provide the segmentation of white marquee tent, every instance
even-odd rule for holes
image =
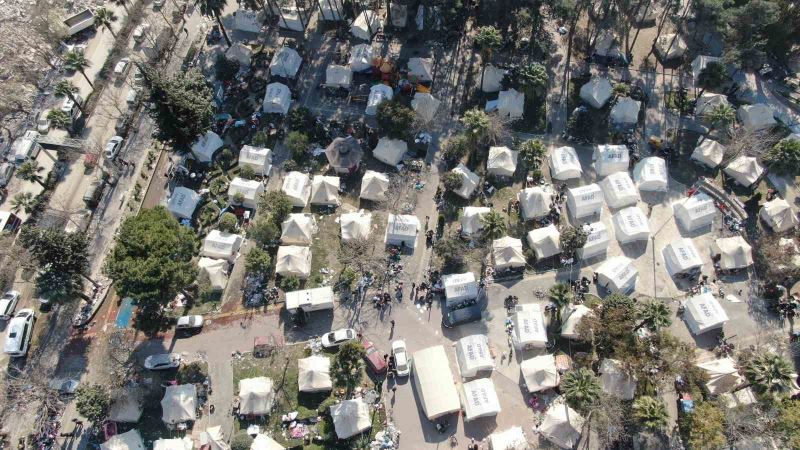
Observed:
[[[629,127],[634,125],[638,122],[638,118],[641,107],[641,102],[628,97],[624,97],[617,100],[610,113],[610,120],[613,125],[624,127]]]
[[[309,246],[312,242],[313,236],[318,230],[317,224],[312,214],[293,213],[288,215],[287,219],[281,224],[282,233],[280,239],[281,244],[286,245],[292,245]]]
[[[529,245],[535,252],[537,259],[542,259],[557,255],[561,253],[560,234],[559,230],[553,223],[548,226],[531,230],[527,235],[527,241]]]
[[[191,150],[196,159],[200,162],[207,163],[211,162],[216,151],[224,145],[222,138],[216,133],[209,130],[191,145]]]
[[[372,214],[361,211],[349,213],[340,215],[341,237],[343,241],[347,241],[363,239],[367,239],[371,233],[371,224]]]
[[[629,149],[624,145],[617,145],[603,144],[595,147],[593,153],[593,158],[596,174],[600,177],[604,177],[616,172],[622,171],[627,172],[629,165]]]
[[[662,252],[665,260],[667,271],[673,276],[680,274],[686,274],[699,272],[700,268],[703,266],[703,262],[697,249],[691,239],[687,238],[681,238],[672,241],[663,248]]]
[[[565,146],[554,149],[549,156],[550,169],[552,178],[558,180],[567,180],[576,178],[580,178],[583,171],[577,154],[574,148]]]
[[[121,423],[134,423],[138,422],[142,415],[141,394],[136,388],[126,388],[121,390],[114,396],[108,412],[108,420]]]
[[[497,270],[502,270],[519,267],[524,267],[526,262],[522,247],[522,241],[509,236],[505,236],[492,242],[493,259]]]
[[[622,400],[632,400],[635,395],[637,385],[637,381],[628,373],[624,369],[619,361],[607,358],[602,360],[600,366],[600,381],[603,391]]]
[[[275,400],[274,384],[272,379],[267,377],[257,377],[239,380],[239,413],[243,415],[252,416],[260,416],[267,415],[272,408]]]
[[[278,82],[274,82],[267,85],[263,102],[262,109],[264,113],[273,113],[286,115],[291,105],[291,92],[288,86]]]
[[[583,227],[587,234],[587,238],[586,242],[582,248],[577,250],[577,255],[582,259],[588,259],[606,252],[611,239],[607,228],[603,222],[599,221],[589,224],[585,224]]]
[[[288,47],[282,47],[276,51],[270,63],[270,73],[274,76],[286,78],[295,78],[302,63],[302,58],[296,50]]]
[[[195,420],[196,416],[197,394],[195,384],[184,384],[166,386],[164,395],[161,401],[162,413],[162,419],[164,423],[172,425]]]
[[[167,207],[169,211],[179,219],[191,219],[197,206],[201,200],[201,196],[193,190],[182,186],[178,186],[173,191],[168,201]]]
[[[395,139],[391,139],[387,137],[382,137],[378,142],[373,151],[373,156],[380,161],[392,166],[397,166],[402,160],[403,156],[407,150],[407,143],[403,140]]]
[[[285,448],[279,444],[270,437],[268,435],[260,433],[256,435],[251,444],[250,450],[285,450]]]
[[[741,106],[737,111],[738,118],[744,128],[748,130],[762,130],[776,125],[777,123],[774,118],[774,111],[766,104],[760,103],[758,104]]]
[[[351,33],[357,38],[366,41],[371,41],[373,36],[382,28],[382,22],[378,14],[371,10],[367,10],[358,15],[350,28]]]
[[[684,55],[688,48],[687,44],[681,36],[673,33],[660,36],[655,43],[655,49],[659,56],[663,60],[668,60],[681,57]]]
[[[627,171],[615,172],[609,175],[600,182],[602,188],[604,193],[604,197],[607,203],[610,208],[620,208],[635,205],[640,201],[640,196],[637,188]]]
[[[244,167],[246,166],[251,168],[259,175],[268,175],[271,167],[271,151],[270,149],[246,145],[241,148],[238,159],[238,167]]]
[[[482,91],[487,93],[498,92],[502,89],[502,81],[505,76],[505,70],[492,65],[487,65],[484,70],[482,85]]]
[[[500,116],[512,119],[517,119],[522,117],[524,113],[525,98],[525,94],[514,89],[510,89],[505,91],[501,91],[499,94],[497,104],[497,110]]]
[[[417,118],[421,120],[424,123],[433,121],[442,102],[428,93],[416,92],[411,102],[411,106],[417,114]]]
[[[490,448],[493,450],[528,450],[530,447],[523,431],[521,427],[516,426],[500,432],[494,432],[489,436]]]
[[[634,287],[638,277],[638,271],[634,265],[632,260],[623,256],[618,256],[610,259],[603,263],[596,271],[599,284],[612,292],[619,293],[626,293],[631,291]]]
[[[448,303],[477,298],[478,292],[478,285],[476,281],[474,273],[469,272],[445,275],[441,276],[445,293],[445,298]]]
[[[627,207],[614,214],[612,218],[615,228],[615,235],[617,240],[622,244],[626,244],[637,241],[647,240],[650,235],[650,228],[648,218],[640,208],[636,206]]]
[[[236,176],[229,184],[228,193],[228,197],[229,201],[233,202],[238,193],[244,198],[240,205],[249,208],[256,208],[259,199],[264,191],[264,184],[255,180],[247,180]]]
[[[281,191],[286,194],[292,202],[293,206],[302,208],[306,206],[311,192],[311,180],[309,175],[300,172],[295,171],[287,173],[284,178]]]
[[[588,216],[599,215],[602,209],[604,201],[604,197],[602,189],[597,183],[573,188],[567,190],[567,206],[574,219],[580,219]]]
[[[716,239],[711,248],[712,255],[720,255],[719,265],[721,269],[726,270],[738,269],[747,267],[753,264],[752,252],[752,248],[742,236],[735,236],[733,237]]]
[[[580,90],[580,98],[596,109],[602,108],[613,95],[613,89],[611,84],[606,78],[592,77],[589,81],[582,86]]]
[[[413,381],[424,412],[428,420],[433,420],[444,415],[459,411],[461,407],[458,393],[456,389],[446,353],[443,346],[439,345],[416,351],[412,356],[413,366]]]
[[[764,169],[756,158],[742,155],[732,161],[723,169],[725,173],[734,179],[738,183],[746,187],[750,186],[760,179],[764,172]]]
[[[335,305],[333,289],[329,286],[323,287],[285,292],[285,306],[287,310],[294,313],[301,309],[306,312],[311,312],[316,311],[333,309]]]
[[[100,445],[100,450],[144,450],[146,449],[141,436],[137,429],[133,429],[123,433],[117,434],[109,438],[107,441]]]
[[[370,44],[359,44],[352,47],[349,62],[352,71],[357,72],[362,72],[371,69],[372,67],[374,51]]]
[[[591,310],[587,307],[583,305],[576,305],[570,308],[564,316],[563,323],[561,329],[561,336],[570,339],[577,339],[579,336],[577,332],[577,327],[583,317],[591,314]]]
[[[462,385],[463,395],[464,421],[469,421],[483,417],[496,416],[501,410],[499,400],[492,381],[488,378],[480,378],[467,382]]]
[[[668,179],[666,163],[664,159],[659,157],[647,157],[639,161],[635,166],[633,171],[635,183],[641,191],[645,191],[666,192],[668,188]]]
[[[351,86],[353,74],[352,71],[349,67],[345,66],[329,64],[326,69],[325,85],[329,87],[336,87],[347,88]]]
[[[460,188],[453,193],[465,199],[469,199],[477,188],[480,182],[480,177],[476,174],[468,169],[463,163],[461,163],[453,169],[452,172],[458,174],[462,180],[462,184]]]
[[[227,287],[228,278],[229,262],[225,260],[203,257],[198,260],[198,267],[204,274],[208,276],[210,283],[214,291],[222,291]]]
[[[725,147],[717,141],[712,139],[706,138],[696,147],[691,155],[691,159],[697,161],[706,166],[713,169],[719,166],[723,162],[725,151]]]
[[[304,25],[299,12],[298,8],[291,6],[285,6],[280,8],[281,12],[278,18],[279,26],[281,28],[293,31],[304,31]]]
[[[365,114],[371,116],[376,116],[378,106],[385,101],[390,101],[393,97],[393,91],[391,87],[384,84],[376,84],[370,88],[370,92],[368,98],[365,110]]]
[[[241,67],[249,67],[251,63],[252,54],[252,50],[246,45],[240,42],[236,42],[230,47],[225,51],[225,56],[228,60],[237,61]]]
[[[336,436],[340,439],[346,439],[367,430],[371,427],[371,419],[368,405],[363,398],[356,398],[358,399],[344,400],[330,407],[330,413],[333,420]]]
[[[556,367],[554,354],[546,354],[523,360],[520,364],[521,373],[527,389],[529,393],[537,392],[557,387],[560,382],[560,375]]]
[[[455,345],[458,364],[462,377],[472,377],[476,375],[480,372],[493,370],[495,366],[490,350],[487,336],[483,334],[475,334],[466,336],[458,340]]]
[[[229,260],[235,259],[242,242],[242,237],[237,234],[229,233],[218,230],[212,230],[204,239],[202,249],[200,255],[205,257]]]
[[[725,358],[712,360],[697,364],[697,367],[701,368],[708,376],[708,380],[706,386],[712,395],[717,395],[730,392],[747,380],[739,374],[737,363],[733,358],[727,357]]]
[[[398,215],[390,214],[387,221],[387,225],[385,237],[385,245],[404,246],[413,250],[416,246],[417,236],[419,232],[420,224],[419,220],[416,216],[410,215]]]
[[[511,334],[512,340],[517,349],[542,348],[546,346],[548,341],[545,317],[541,308],[536,304],[519,305],[511,318],[513,325],[513,330]]]
[[[502,147],[490,147],[487,163],[487,172],[492,175],[511,177],[516,170],[518,157],[518,152],[510,150],[508,147],[500,146]]]
[[[312,254],[309,247],[301,246],[280,246],[277,253],[276,260],[276,273],[282,276],[296,276],[302,279],[308,278],[310,274]]]
[[[320,20],[329,21],[337,21],[342,20],[342,16],[345,10],[342,0],[318,0],[318,3],[320,11]]]
[[[795,227],[798,223],[797,217],[787,201],[781,198],[777,198],[764,204],[759,214],[762,220],[775,232],[782,232]]]
[[[718,94],[706,92],[701,95],[696,101],[695,114],[698,117],[702,117],[710,113],[714,108],[721,106],[730,106],[726,96],[722,94]]]
[[[713,199],[704,192],[699,192],[687,199],[676,202],[673,207],[675,216],[678,222],[685,230],[690,231],[712,224],[714,219],[717,215],[717,209]]]
[[[696,84],[698,82],[701,72],[706,68],[709,63],[714,62],[721,62],[723,58],[706,55],[699,55],[692,61],[691,65],[693,78]]]
[[[336,206],[340,204],[339,195],[340,179],[339,177],[331,176],[315,175],[312,181],[310,203],[313,205],[329,205]]]
[[[387,199],[386,194],[389,188],[390,182],[389,178],[386,174],[374,171],[368,170],[363,174],[360,191],[360,198],[365,200],[378,201],[382,201]]]
[[[325,356],[314,355],[298,360],[299,373],[298,378],[299,392],[315,392],[330,391],[333,385],[330,373],[330,359]]]
[[[432,81],[433,77],[433,60],[430,58],[425,58],[411,57],[408,62],[408,74],[413,77],[414,77],[419,81]]]
[[[572,449],[580,442],[582,429],[584,424],[584,418],[567,405],[562,399],[556,399],[547,410],[539,429],[540,434],[553,444],[562,449]]]
[[[461,219],[462,234],[469,236],[483,229],[482,217],[491,211],[491,208],[485,207],[465,207]]]
[[[230,450],[230,446],[227,442],[221,430],[221,426],[208,427],[202,432],[200,434],[199,439],[199,443],[201,447],[207,446],[208,450]]]
[[[712,293],[707,292],[689,298],[684,301],[685,311],[684,318],[688,327],[692,334],[697,335],[713,330],[722,328],[724,324],[729,320],[727,315],[721,305]]]
[[[520,203],[521,215],[526,220],[538,219],[546,216],[550,213],[552,202],[553,194],[549,186],[540,187],[539,186],[527,188],[518,193],[518,200]]]
[[[158,439],[153,442],[153,450],[192,450],[194,446],[192,439],[188,437],[183,437],[185,438]]]

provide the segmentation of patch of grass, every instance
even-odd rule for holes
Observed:
[[[313,288],[321,286],[325,284],[325,280],[337,274],[341,269],[341,265],[338,260],[337,256],[340,239],[340,226],[335,220],[337,215],[331,214],[318,216],[317,223],[319,230],[312,242],[311,249],[312,255],[311,274],[306,283],[306,288]],[[321,268],[326,268],[331,271],[327,275],[320,272]]]

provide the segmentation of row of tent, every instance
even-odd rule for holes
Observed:
[[[197,192],[187,187],[179,186],[172,191],[167,201],[167,209],[179,219],[191,219],[197,207],[202,202],[202,196]],[[241,201],[241,206],[252,209],[256,208],[259,199],[264,191],[264,184],[256,180],[249,180],[239,177],[235,177],[230,183],[228,189],[228,200],[232,203],[239,197]]]

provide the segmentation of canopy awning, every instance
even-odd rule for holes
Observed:
[[[549,156],[551,175],[552,178],[558,180],[567,180],[581,177],[582,173],[582,168],[577,153],[573,147],[567,147],[565,146],[554,149]]]
[[[196,416],[197,395],[195,384],[184,384],[166,386],[164,395],[161,401],[162,413],[162,419],[164,423],[172,425],[195,420]]]
[[[623,256],[618,256],[608,260],[599,267],[596,271],[598,278],[599,284],[612,292],[621,293],[625,293],[630,292],[634,288],[638,275],[638,271],[634,265],[632,260]]]
[[[717,300],[712,293],[707,292],[689,298],[684,302],[685,310],[684,318],[689,329],[695,335],[702,334],[711,330],[720,329],[729,320],[727,315],[721,305]]]
[[[474,273],[470,272],[445,275],[441,276],[445,292],[445,297],[447,302],[456,302],[476,298],[478,294],[478,285],[476,281]]]
[[[713,199],[704,192],[700,192],[685,200],[680,200],[674,204],[674,211],[677,221],[685,230],[690,231],[712,224],[717,214],[717,209]]]
[[[340,215],[341,237],[343,241],[360,240],[367,239],[371,233],[371,224],[372,214],[361,211],[358,212],[348,213]]]
[[[507,147],[490,147],[487,163],[487,172],[493,175],[511,177],[515,173],[517,165],[518,152],[512,151]]]
[[[312,214],[298,214],[294,213],[289,215],[285,221],[281,223],[282,232],[280,240],[283,245],[292,245],[309,246],[312,242],[313,236],[317,231],[318,227]]]
[[[673,276],[679,274],[689,273],[697,271],[703,266],[703,262],[692,240],[688,238],[681,238],[671,242],[662,250],[668,272]]]
[[[472,235],[483,229],[483,224],[482,217],[490,212],[492,208],[484,207],[465,207],[460,221],[462,229],[461,232],[466,235]]]
[[[552,203],[553,193],[549,186],[537,186],[522,190],[518,195],[518,200],[520,203],[521,216],[526,220],[531,220],[545,217],[550,214]]]
[[[455,194],[465,199],[469,199],[477,188],[480,182],[480,177],[476,174],[468,169],[463,163],[461,163],[453,169],[452,172],[460,176],[462,180],[461,186],[458,190],[454,191]]]
[[[456,355],[461,375],[466,378],[475,376],[478,372],[489,371],[493,370],[495,366],[494,361],[489,348],[488,339],[484,334],[476,334],[463,337],[456,342]]]
[[[461,407],[459,397],[454,383],[447,356],[443,346],[439,345],[416,351],[412,356],[413,366],[412,378],[423,410],[428,420],[433,420],[444,415],[459,411]]]
[[[752,248],[742,236],[735,236],[733,237],[716,239],[711,249],[712,255],[720,257],[718,263],[721,269],[726,270],[730,270],[744,268],[753,264],[752,252]]]
[[[497,270],[503,270],[511,268],[524,267],[526,263],[521,240],[513,238],[508,235],[499,239],[494,240],[492,244],[493,259]]]
[[[577,253],[580,258],[585,260],[606,252],[611,239],[609,231],[603,222],[598,221],[590,224],[583,225],[583,229],[587,234],[587,238],[586,242],[582,248],[577,250]]]
[[[241,235],[224,232],[217,230],[213,230],[204,238],[201,252],[201,256],[230,260],[235,258],[241,245],[242,239]]]
[[[647,240],[650,235],[650,231],[649,220],[642,210],[636,206],[627,207],[614,214],[612,218],[615,228],[617,240],[622,244],[625,244],[637,241]]]
[[[498,97],[497,110],[500,116],[512,119],[517,119],[522,117],[524,113],[525,99],[525,94],[514,89],[508,89],[510,90],[500,92]]]
[[[338,173],[352,173],[356,171],[361,163],[364,152],[358,140],[351,136],[345,137],[337,137],[326,147],[325,152],[326,157],[331,167]]]
[[[583,186],[576,187],[567,190],[567,206],[574,219],[579,219],[585,217],[595,215],[599,215],[602,209],[604,202],[604,197],[602,189],[598,184],[591,184]]]
[[[619,208],[636,205],[640,200],[639,191],[627,171],[622,172],[615,172],[609,175],[600,182],[602,188],[604,193],[604,197],[610,208]]]
[[[657,157],[649,157],[641,159],[635,166],[633,172],[636,184],[641,191],[647,191],[666,192],[668,189],[668,179],[666,162],[663,158]]]
[[[496,416],[501,410],[499,400],[492,381],[488,378],[479,378],[462,385],[463,392],[464,420],[469,421],[482,417]]]
[[[695,148],[691,156],[691,159],[695,160],[712,169],[718,167],[723,161],[725,153],[725,147],[715,140],[706,138]]]
[[[168,201],[167,207],[169,211],[179,219],[191,219],[197,206],[201,200],[201,196],[193,190],[182,186],[178,186],[173,191]]]
[[[299,373],[298,378],[299,392],[315,392],[330,391],[333,385],[330,374],[330,359],[325,356],[313,355],[306,358],[298,360]]]
[[[302,208],[306,206],[311,193],[311,180],[309,175],[299,172],[293,171],[285,175],[282,185],[282,192],[286,194],[292,202],[293,206]]]
[[[593,159],[596,173],[600,177],[604,177],[616,172],[627,172],[629,165],[629,151],[626,145],[609,145],[605,144],[596,146],[593,153]]]
[[[764,204],[760,212],[760,216],[771,229],[776,232],[782,232],[795,227],[798,223],[797,216],[787,201],[781,198],[777,198]]]
[[[548,226],[532,230],[527,235],[527,240],[529,245],[535,252],[537,259],[541,259],[551,257],[561,253],[560,234],[559,230],[553,223]]]
[[[239,380],[239,414],[259,416],[267,415],[271,411],[275,397],[275,393],[273,389],[273,379],[266,377],[250,378]]]
[[[271,75],[286,78],[295,78],[302,63],[302,58],[296,50],[288,47],[282,47],[276,51],[271,61],[269,67]]]
[[[403,157],[407,150],[407,144],[404,140],[392,139],[385,137],[379,140],[373,152],[373,156],[380,161],[392,166],[396,166],[401,162]]]
[[[555,363],[555,357],[551,354],[547,354],[524,360],[520,364],[520,370],[528,392],[533,393],[557,387],[560,382],[560,376]]]
[[[287,114],[291,104],[291,92],[288,86],[281,83],[276,82],[267,85],[263,102],[262,109],[264,113],[275,113],[285,115]]]
[[[276,274],[283,276],[296,276],[302,279],[308,278],[310,274],[311,268],[312,253],[309,247],[299,246],[279,246],[276,258]]]
[[[613,88],[610,83],[606,78],[594,77],[580,88],[580,97],[591,106],[598,109],[603,107],[613,94]]]

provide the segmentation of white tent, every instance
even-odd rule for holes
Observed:
[[[299,172],[294,171],[288,173],[284,178],[281,191],[288,196],[295,207],[306,207],[311,191],[311,180],[309,175]]]
[[[638,118],[641,106],[641,102],[628,97],[624,97],[617,100],[616,104],[612,108],[610,114],[611,123],[618,126],[633,126],[638,122]]]
[[[584,424],[584,418],[572,409],[562,399],[557,399],[549,407],[539,428],[540,434],[553,444],[562,449],[572,449],[580,442],[582,429]]]
[[[114,397],[108,412],[108,420],[121,423],[134,423],[138,422],[142,414],[141,396],[138,390],[134,388],[126,388],[118,392]]]
[[[787,201],[781,198],[777,198],[764,204],[759,214],[762,220],[775,232],[782,232],[792,228],[798,224],[798,220],[796,215]]]
[[[260,416],[267,415],[272,408],[275,398],[275,393],[273,389],[273,379],[266,377],[250,378],[239,380],[239,391],[238,395],[239,401],[239,413],[243,415]]]
[[[416,351],[412,356],[413,366],[413,381],[424,412],[428,420],[433,420],[444,415],[459,411],[461,407],[453,376],[449,364],[448,359],[443,346],[439,345]]]
[[[361,181],[360,196],[361,199],[375,201],[383,201],[387,199],[387,192],[389,188],[390,182],[389,178],[386,174],[370,170],[367,170],[363,176]]]
[[[382,137],[378,142],[373,152],[373,156],[380,161],[392,166],[397,166],[402,159],[408,148],[407,143],[403,140],[395,139],[391,139],[387,137]]]
[[[172,425],[195,420],[196,416],[197,394],[195,384],[184,384],[166,386],[164,395],[161,401],[162,413],[162,419],[164,423]]]
[[[695,115],[701,117],[707,115],[715,108],[723,105],[730,106],[726,96],[722,94],[708,93],[704,93],[696,100]]]
[[[527,264],[525,258],[522,248],[522,241],[508,236],[492,241],[493,258],[496,270],[503,270],[512,268],[523,267]]]
[[[371,69],[372,67],[374,51],[370,44],[359,44],[352,47],[349,62],[352,71],[356,72],[360,72]]]
[[[191,151],[197,160],[204,163],[210,163],[213,159],[214,153],[224,145],[224,142],[218,134],[209,130],[191,145]]]
[[[707,292],[689,298],[684,301],[685,311],[684,318],[688,327],[692,334],[698,335],[713,330],[722,328],[724,324],[729,320],[727,315],[721,305],[712,293]]]
[[[539,187],[539,186],[527,188],[518,193],[518,200],[520,203],[521,216],[526,220],[536,219],[546,217],[551,211],[552,200],[553,194],[549,186]]]
[[[599,284],[612,292],[619,293],[628,293],[634,288],[638,275],[638,271],[634,265],[632,260],[623,256],[618,256],[610,259],[603,263],[596,271]]]
[[[199,443],[201,447],[207,446],[208,450],[230,450],[230,446],[226,441],[221,429],[221,425],[207,428],[202,432],[200,434],[199,439]]]
[[[530,446],[521,427],[515,426],[504,431],[492,433],[489,437],[489,441],[491,450],[528,450]]]
[[[310,275],[312,254],[309,247],[299,246],[280,246],[277,253],[276,260],[276,274],[283,276],[296,276],[302,279],[306,278]]]
[[[580,219],[588,216],[599,215],[602,209],[604,201],[604,196],[601,188],[597,183],[573,188],[567,190],[567,206],[574,219]]]
[[[589,82],[585,83],[580,90],[580,97],[591,106],[598,109],[603,107],[613,94],[613,89],[610,83],[606,78],[592,77]]]
[[[243,198],[241,206],[249,208],[256,208],[259,199],[264,191],[264,184],[255,180],[247,180],[236,176],[229,184],[228,193],[228,200],[233,203],[235,198],[239,193]]]
[[[198,260],[198,267],[204,274],[208,276],[209,281],[213,290],[218,291],[222,291],[227,287],[228,277],[229,263],[225,260],[203,257]]]
[[[287,219],[281,224],[282,233],[280,239],[281,244],[286,245],[292,245],[309,246],[312,242],[313,236],[318,230],[317,224],[312,214],[293,213],[288,215]]]
[[[310,203],[313,205],[329,205],[336,206],[340,204],[339,195],[340,179],[339,177],[331,176],[315,175],[312,181]]]
[[[612,218],[615,228],[615,235],[617,240],[622,244],[626,244],[637,241],[647,240],[650,235],[650,231],[649,220],[642,210],[636,206],[627,207],[614,214]]]
[[[684,55],[688,48],[687,44],[681,36],[674,33],[660,36],[655,43],[655,49],[659,56],[663,60],[668,60],[680,57]]]
[[[169,211],[179,219],[191,219],[197,206],[201,200],[201,196],[193,190],[182,186],[178,186],[173,191],[168,201],[167,207]]]
[[[277,50],[272,59],[269,66],[271,75],[286,78],[295,78],[302,63],[302,58],[296,50],[288,47],[282,47]]]
[[[491,211],[491,208],[485,207],[465,207],[461,220],[462,234],[467,235],[471,235],[483,229],[482,217]]]
[[[480,378],[467,382],[462,385],[463,393],[464,421],[470,421],[482,417],[496,416],[501,410],[499,400],[492,381],[488,378]]]
[[[461,338],[455,343],[457,361],[462,377],[472,377],[476,375],[480,372],[493,370],[495,366],[493,358],[490,351],[487,336],[483,334],[473,334]]]
[[[226,58],[229,60],[237,61],[242,68],[246,68],[250,66],[251,62],[252,54],[252,50],[247,46],[241,42],[237,42],[227,49],[225,53]]]
[[[216,230],[212,230],[204,239],[202,249],[200,255],[206,257],[230,260],[235,259],[242,242],[242,237],[237,234],[229,233]]]
[[[286,292],[285,297],[285,306],[288,311],[293,312],[297,312],[301,307],[303,311],[308,312],[333,309],[335,305],[333,289],[329,286]]]
[[[600,366],[600,381],[603,391],[622,400],[633,400],[636,391],[637,382],[629,373],[625,372],[620,362],[612,359],[602,359]]]
[[[552,178],[558,180],[567,180],[581,177],[582,172],[582,168],[577,154],[574,148],[565,146],[554,149],[549,156],[551,175]]]
[[[594,53],[600,56],[611,56],[619,51],[614,32],[610,30],[604,30],[597,34],[597,37],[594,42]]]
[[[484,70],[482,85],[482,91],[487,93],[498,92],[502,89],[502,81],[505,76],[505,70],[491,65],[487,65]]]
[[[614,172],[627,171],[629,166],[629,149],[624,145],[612,145],[605,144],[594,147],[593,158],[596,173],[600,177],[604,177],[609,175]]]
[[[419,232],[420,224],[419,220],[416,216],[408,215],[398,215],[390,214],[388,218],[385,239],[385,245],[404,246],[413,250],[416,246],[417,236]]]
[[[457,190],[453,192],[464,199],[469,199],[477,188],[480,182],[480,177],[476,174],[468,169],[463,163],[461,163],[453,169],[452,172],[457,174],[461,177],[462,181],[461,187]]]
[[[753,264],[752,252],[752,248],[742,236],[735,236],[733,237],[716,239],[711,248],[712,255],[716,256],[720,255],[719,264],[720,268],[724,270],[728,270],[744,268]]]
[[[183,437],[185,438],[158,439],[153,442],[153,450],[192,450],[194,446],[192,439],[188,437]]]
[[[706,138],[695,148],[691,156],[692,159],[701,163],[713,169],[720,165],[724,159],[725,147],[717,141]]]
[[[620,208],[635,205],[640,201],[640,197],[639,192],[627,171],[622,172],[615,172],[609,175],[599,183],[603,189],[605,199],[610,208]]]
[[[346,439],[362,432],[370,428],[372,423],[368,406],[362,397],[356,399],[344,400],[339,403],[330,406],[330,413],[333,420],[336,435],[338,439]]]
[[[755,157],[750,157],[742,155],[732,161],[723,169],[725,173],[734,179],[738,183],[746,187],[753,185],[756,181],[760,179],[764,172],[764,169]]]
[[[332,388],[332,380],[330,376],[330,359],[325,356],[313,355],[299,360],[298,361],[298,370],[299,368],[298,383],[300,392],[315,392],[330,391]]]
[[[241,31],[253,33],[259,33],[261,30],[263,21],[260,17],[260,11],[253,11],[241,8],[234,12],[234,29]]]
[[[367,104],[365,111],[365,115],[374,116],[377,114],[377,108],[382,102],[392,100],[393,96],[393,91],[391,87],[384,84],[376,84],[370,88],[370,92],[368,97]]]
[[[583,317],[591,314],[591,310],[587,307],[583,305],[576,305],[569,308],[567,312],[564,316],[563,323],[561,329],[561,336],[570,339],[578,339],[579,337],[577,330],[577,327]]]
[[[706,386],[712,395],[717,395],[729,392],[731,391],[746,381],[739,373],[736,361],[729,357],[717,359],[697,364],[697,367],[701,368],[708,376],[708,380]]]
[[[723,58],[705,55],[699,55],[692,61],[691,65],[693,78],[696,84],[698,82],[701,72],[706,68],[709,63],[714,62],[721,62]]]
[[[382,22],[378,14],[373,11],[367,10],[358,15],[352,24],[350,30],[353,35],[357,38],[366,41],[371,41],[372,37],[382,28]]]
[[[422,58],[414,57],[409,59],[408,64],[408,74],[413,77],[414,77],[419,81],[432,81],[433,77],[433,60],[430,58]]]
[[[507,147],[501,146],[503,147],[490,147],[487,163],[487,172],[494,175],[511,177],[516,170],[518,157],[518,152],[512,151]]]
[[[352,71],[349,67],[345,66],[331,64],[327,66],[326,71],[325,84],[329,87],[341,87],[346,88],[350,86],[352,82]]]
[[[239,154],[238,161],[238,167],[250,167],[254,170],[256,174],[268,176],[271,165],[271,151],[270,149],[245,145],[242,148]]]
[[[100,450],[145,450],[145,446],[138,430],[133,429],[123,433],[117,434],[109,438],[107,441],[100,445]]]
[[[342,20],[342,16],[344,12],[344,6],[342,0],[318,0],[318,4],[320,11],[320,20],[329,21],[337,21]]]
[[[522,117],[524,113],[525,98],[525,94],[514,89],[510,89],[505,91],[501,91],[499,94],[497,104],[497,110],[500,116],[512,119],[517,119]]]
[[[690,231],[712,224],[717,214],[717,209],[713,199],[704,192],[698,192],[688,199],[679,201],[674,204],[674,213],[678,222],[685,230]]]
[[[267,85],[263,102],[262,109],[264,113],[273,113],[285,115],[287,114],[291,104],[291,92],[287,85],[276,82]]]
[[[291,6],[280,7],[281,13],[279,17],[279,27],[293,31],[304,31],[304,25],[299,12],[298,8]]]
[[[441,276],[445,293],[445,298],[448,303],[461,301],[476,298],[478,294],[478,286],[473,272],[466,272],[465,273],[445,275]]]
[[[560,237],[560,233],[558,229],[553,223],[548,226],[532,230],[527,235],[527,241],[529,245],[535,252],[537,259],[547,258],[561,253]]]
[[[773,110],[766,104],[760,103],[758,104],[741,106],[737,111],[737,115],[743,127],[748,130],[761,130],[775,126],[777,123],[774,117]]]
[[[250,450],[285,450],[285,448],[267,435],[258,433],[255,437],[251,443]]]
[[[638,188],[642,191],[647,191],[666,192],[668,188],[668,180],[666,163],[664,159],[659,157],[647,157],[639,161],[635,166],[633,172],[635,181]]]
[[[367,239],[371,233],[371,224],[372,214],[361,211],[355,212],[340,215],[341,237],[343,241],[347,241],[363,239]]]
[[[545,354],[529,359],[523,360],[520,364],[520,370],[528,392],[533,393],[556,387],[560,384],[560,376],[555,363],[555,357],[551,354]]]
[[[433,121],[442,102],[428,93],[416,92],[411,102],[411,106],[416,113],[418,119],[425,123]]]
[[[541,308],[536,304],[525,304],[517,307],[511,318],[513,326],[513,330],[511,334],[512,340],[517,349],[542,348],[546,346],[548,341],[545,317]]]
[[[610,241],[610,234],[607,228],[603,222],[598,221],[590,224],[583,225],[583,229],[587,232],[587,238],[586,242],[582,248],[577,250],[577,253],[580,258],[585,260],[606,252]]]
[[[668,272],[673,276],[680,274],[694,273],[698,272],[703,265],[703,262],[692,240],[687,238],[682,238],[670,242],[662,251]]]

